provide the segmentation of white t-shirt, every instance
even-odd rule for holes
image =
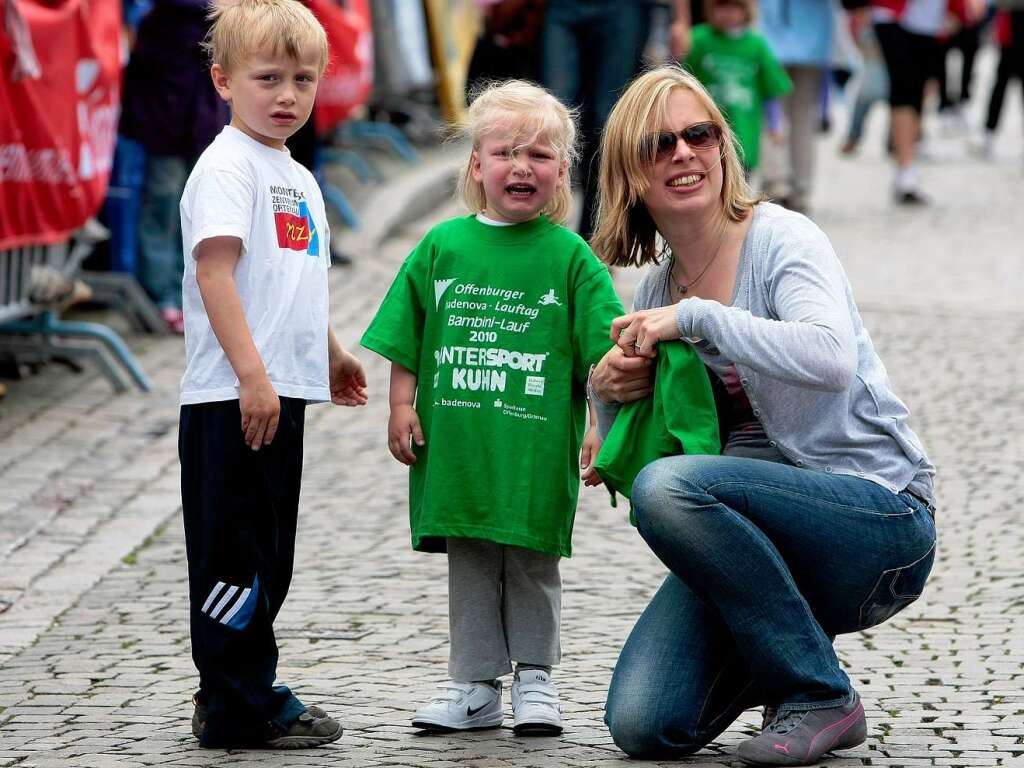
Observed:
[[[218,236],[235,236],[242,240],[241,256],[233,273],[246,321],[277,395],[316,402],[330,400],[328,364],[328,303],[329,233],[322,194],[312,174],[291,158],[290,153],[264,145],[228,125],[201,155],[186,184],[180,206],[184,252],[183,307],[185,321],[186,367],[181,386],[181,405],[238,399],[238,379],[213,331],[197,283],[195,249],[203,240]]]
[[[908,31],[917,34],[932,37],[936,37],[941,34],[946,18],[948,0],[909,0],[900,19],[901,26]]]

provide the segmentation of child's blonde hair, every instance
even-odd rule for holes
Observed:
[[[654,161],[653,137],[662,129],[670,96],[677,89],[690,92],[721,131],[720,153],[723,182],[720,203],[724,216],[731,221],[742,221],[764,197],[753,193],[746,180],[740,158],[739,144],[727,120],[708,92],[694,76],[677,65],[668,65],[647,71],[632,82],[613,108],[605,125],[600,148],[599,200],[596,226],[591,245],[598,257],[612,266],[641,266],[659,261],[658,232],[643,200],[650,183],[649,171]]]
[[[550,143],[559,161],[570,167],[577,158],[575,115],[554,96],[539,86],[524,80],[510,80],[486,84],[474,94],[460,133],[470,139],[474,152],[479,151],[483,139],[493,134],[512,135],[517,145],[526,146],[542,138]],[[471,154],[458,181],[457,194],[471,211],[478,213],[486,208],[486,200],[483,184],[473,179],[473,159]],[[565,223],[571,211],[572,199],[569,169],[566,173],[551,202],[543,211],[555,223]]]
[[[212,23],[204,45],[211,57],[212,62],[227,72],[258,50],[270,49],[276,55],[283,52],[295,61],[300,61],[304,53],[316,50],[319,60],[319,74],[323,74],[328,62],[328,44],[325,31],[312,12],[297,0],[212,0],[209,18]]]

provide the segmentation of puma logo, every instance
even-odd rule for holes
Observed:
[[[773,746],[777,751],[783,752],[788,755],[790,754],[789,743],[788,741],[784,744],[774,743]]]

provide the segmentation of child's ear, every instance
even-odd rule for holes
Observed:
[[[475,148],[471,154],[470,163],[470,167],[472,179],[476,182],[482,182],[482,178],[481,161],[478,152]]]
[[[558,175],[558,181],[559,187],[566,180],[569,168],[569,164],[568,160],[562,160],[559,166]]]
[[[231,98],[230,89],[230,79],[226,71],[218,64],[212,64],[210,73],[213,84],[217,92],[224,101],[230,103]]]

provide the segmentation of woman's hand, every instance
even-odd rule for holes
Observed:
[[[615,346],[610,349],[595,367],[590,380],[592,388],[597,397],[606,403],[618,402],[623,403],[639,400],[650,395],[652,391],[652,375],[653,371],[652,360],[646,357],[627,357],[619,347]]]
[[[677,321],[677,305],[673,304],[665,307],[634,312],[615,319],[611,328],[611,337],[626,357],[638,357],[653,358],[657,355],[656,346],[659,342],[679,339],[681,335]]]

